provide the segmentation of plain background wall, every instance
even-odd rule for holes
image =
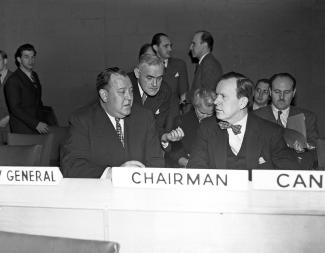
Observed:
[[[169,35],[174,45],[174,55],[185,60],[188,65],[189,77],[191,82],[194,68],[188,56],[188,49],[193,33],[197,30],[205,29],[211,32],[215,39],[214,55],[221,61],[225,72],[233,70],[245,74],[253,80],[268,77],[277,72],[290,72],[297,78],[297,105],[310,109],[318,115],[321,135],[325,137],[325,115],[321,112],[325,104],[324,98],[325,36],[325,2],[320,0],[127,0],[0,0],[0,48],[8,52],[10,59],[10,68],[15,69],[13,56],[18,46],[24,43],[32,43],[38,52],[35,70],[38,72],[43,86],[43,103],[54,107],[61,124],[66,125],[70,112],[96,98],[95,85],[96,75],[106,67],[118,66],[130,71],[136,64],[139,47],[145,42],[149,42],[154,33],[163,32]]]

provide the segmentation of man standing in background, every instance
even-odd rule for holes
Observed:
[[[157,55],[162,59],[165,67],[163,81],[167,83],[171,90],[171,100],[168,118],[168,126],[174,123],[175,118],[180,115],[180,106],[185,100],[188,89],[188,76],[186,64],[183,60],[177,58],[171,57],[172,51],[172,44],[169,38],[166,34],[162,33],[158,33],[153,36],[152,41],[152,46]]]
[[[199,31],[194,34],[190,47],[190,50],[193,58],[195,58],[199,61],[196,67],[191,88],[190,90],[190,94],[193,94],[195,90],[199,88],[203,88],[213,90],[215,90],[218,82],[221,77],[223,72],[222,67],[218,60],[213,56],[212,52],[214,44],[214,40],[212,36],[209,32],[205,31]]]

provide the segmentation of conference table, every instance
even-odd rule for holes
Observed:
[[[186,253],[229,252],[287,252],[325,252],[325,192],[300,191],[254,190],[249,182],[247,190],[166,189],[154,189],[119,187],[113,186],[111,180],[99,179],[63,179],[58,185],[50,186],[30,186],[0,185],[0,231],[4,231],[42,235],[84,239],[117,241],[120,245],[120,252],[127,253],[139,252],[143,253],[152,252]]]

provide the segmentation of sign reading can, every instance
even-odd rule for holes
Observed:
[[[312,171],[290,170],[253,170],[252,175],[253,189],[280,190],[292,190],[315,191],[324,191],[325,189],[324,181],[325,177],[325,171]]]

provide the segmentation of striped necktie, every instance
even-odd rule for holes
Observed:
[[[124,139],[121,126],[120,121],[120,119],[119,118],[115,118],[116,124],[116,130],[118,137],[124,147]]]
[[[280,116],[282,113],[282,112],[280,109],[278,112],[277,124],[281,126],[281,127],[285,127],[284,126],[282,123]]]

